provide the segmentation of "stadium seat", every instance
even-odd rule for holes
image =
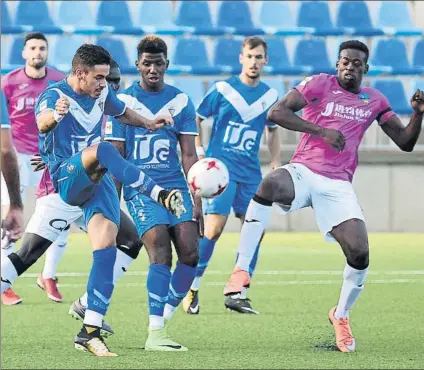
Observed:
[[[408,59],[406,47],[405,43],[401,39],[394,38],[390,39],[380,39],[377,44],[377,45],[372,53],[371,63],[376,66],[388,66],[392,68],[392,74],[416,74],[420,72],[420,70],[416,68],[412,67]]]
[[[96,24],[100,26],[106,26],[113,27],[113,33],[119,34],[140,35],[143,33],[140,27],[134,27],[130,15],[128,5],[126,1],[114,1],[104,0],[100,2],[97,13]]]
[[[416,80],[415,81],[415,82],[413,86],[413,91],[411,93],[411,97],[413,93],[414,94],[417,89],[419,89],[423,91],[424,91],[424,79],[418,79]]]
[[[14,66],[13,68],[25,66],[25,61],[22,57],[22,52],[24,45],[24,38],[20,36],[15,36],[10,49],[10,52],[8,61],[9,65]]]
[[[231,38],[217,37],[215,41],[213,61],[213,65],[218,68],[224,73],[237,74],[241,72],[241,66],[239,62],[239,56],[242,43],[242,40],[238,38]]]
[[[173,7],[171,1],[167,0],[168,1],[143,1],[140,8],[138,22],[145,33],[154,33],[160,35],[179,35],[185,32],[184,28],[175,25],[173,18]]]
[[[314,29],[310,28],[300,27],[296,26],[295,20],[287,1],[262,1],[260,6],[259,15],[259,20],[258,22],[261,28],[268,34],[272,34],[280,36],[292,36],[303,35],[307,33],[313,33]]]
[[[80,35],[74,35],[70,36],[58,36],[51,47],[50,55],[49,60],[54,67],[62,71],[66,72],[70,71],[73,57],[76,51],[85,41],[85,37]]]
[[[286,89],[283,81],[279,78],[262,78],[261,81],[268,85],[268,86],[277,90],[279,99],[281,99],[286,93]]]
[[[103,33],[109,31],[109,32],[113,31],[113,27],[109,27],[97,26],[94,21],[94,17],[89,3],[85,1],[60,1],[57,11],[57,23],[61,25],[65,32],[77,34],[94,35]]]
[[[305,70],[306,73],[310,73],[314,74],[319,73],[335,73],[335,71],[332,67],[330,63],[325,41],[317,38],[318,39],[304,39],[300,40],[296,46],[294,59],[293,66],[302,66]]]
[[[337,27],[347,28],[346,33],[348,33],[357,36],[372,36],[383,35],[384,33],[381,29],[375,28],[372,24],[369,11],[367,6],[364,1],[354,1],[349,0],[341,2],[338,8],[337,15],[337,19],[336,23]]]
[[[7,1],[1,1],[1,34],[9,34],[20,33],[28,31],[30,31],[34,28],[31,26],[27,26],[13,25],[13,23],[11,19],[9,10],[7,5]]]
[[[191,99],[196,110],[197,108],[203,98],[205,94],[203,83],[200,78],[189,78],[183,77],[185,78],[176,78],[173,85],[178,88],[183,92],[187,94]]]
[[[213,35],[211,36],[222,35],[225,33],[225,28],[219,27],[214,27],[212,20],[211,13],[208,1],[192,1],[186,0],[179,2],[177,10],[176,25],[183,27],[188,27],[192,28],[191,33],[195,35]]]
[[[232,29],[234,34],[243,35],[247,36],[264,34],[264,31],[262,29],[254,27],[249,6],[247,1],[238,0],[236,1],[221,1],[219,6],[218,13],[218,18],[217,25],[220,27],[226,27]]]
[[[378,18],[378,25],[387,35],[404,36],[418,36],[423,34],[423,31],[419,29],[413,24],[407,2],[403,1],[382,1],[379,9]]]
[[[414,49],[413,56],[413,60],[412,64],[414,68],[418,68],[421,72],[422,73],[424,73],[424,40],[420,39],[416,44]]]
[[[401,115],[404,115],[412,113],[412,109],[409,104],[405,94],[403,83],[399,80],[375,80],[372,86],[384,94],[387,98],[394,112]]]
[[[97,44],[103,47],[108,50],[115,61],[119,64],[120,68],[122,74],[139,74],[134,64],[130,63],[123,41],[117,38],[107,37],[97,37]]]
[[[48,7],[46,1],[35,0],[37,1],[19,1],[16,12],[15,24],[18,25],[32,26],[34,30],[44,33],[49,34],[54,34],[63,33],[63,30],[61,28],[54,24],[52,19],[50,16]]]
[[[285,42],[283,38],[269,37],[266,40],[268,47],[268,64],[264,67],[264,71],[271,74],[275,74],[296,75],[306,72],[306,70],[299,66],[293,66],[289,59],[289,58]]]
[[[175,47],[174,54],[172,59],[173,65],[171,69],[176,70],[180,69],[180,72],[187,72],[193,74],[209,74],[220,73],[217,69],[212,67],[209,61],[205,44],[202,38],[196,37],[185,39],[185,38],[177,40]]]
[[[336,36],[344,34],[344,29],[334,27],[330,15],[330,10],[327,1],[300,1],[300,6],[298,14],[297,25],[301,27],[308,27],[314,29],[314,35],[319,36]]]

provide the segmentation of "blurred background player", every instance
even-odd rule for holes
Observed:
[[[336,65],[337,76],[322,74],[309,77],[304,80],[273,107],[268,114],[269,120],[287,129],[303,133],[290,163],[268,174],[261,183],[258,190],[250,203],[242,229],[239,247],[239,260],[223,292],[228,296],[239,294],[250,282],[249,265],[254,255],[256,246],[269,222],[274,202],[280,205],[282,214],[313,206],[318,226],[328,241],[338,241],[345,255],[346,260],[340,297],[337,306],[330,310],[329,319],[334,327],[337,347],[342,352],[355,351],[355,341],[349,324],[349,312],[361,294],[368,271],[369,259],[368,235],[363,214],[351,182],[358,163],[358,148],[366,131],[375,119],[382,129],[401,150],[411,153],[421,132],[424,107],[424,92],[417,90],[410,101],[414,112],[407,127],[403,126],[399,118],[392,110],[386,97],[378,90],[361,85],[363,77],[368,71],[369,49],[363,42],[352,40],[341,44],[339,48],[339,58]],[[303,109],[302,119],[295,114]]]
[[[16,153],[12,143],[10,124],[6,104],[6,98],[1,90],[1,177],[7,189],[2,189],[1,196],[2,213],[1,236],[1,260],[7,258],[7,253],[5,253],[10,244],[20,238],[23,230],[23,205],[20,190],[20,184],[18,164]],[[2,295],[2,302],[9,305],[18,304],[21,300],[9,287]],[[4,190],[9,194],[6,205],[3,204]]]
[[[119,96],[130,108],[141,112],[151,119],[161,114],[170,114],[175,122],[172,127],[166,126],[154,132],[141,128],[124,125],[115,120],[111,126],[106,126],[106,139],[111,141],[127,160],[132,162],[161,186],[180,190],[183,194],[186,213],[178,218],[147,196],[139,193],[129,186],[124,186],[124,198],[127,202],[127,207],[136,225],[138,233],[149,256],[150,264],[147,279],[147,285],[149,308],[149,330],[144,349],[156,351],[186,351],[187,348],[174,341],[168,336],[165,321],[168,322],[187,293],[194,278],[198,259],[198,239],[203,227],[201,198],[196,197],[194,206],[185,176],[190,168],[197,160],[195,141],[197,134],[195,109],[189,97],[178,89],[164,83],[164,76],[169,64],[167,57],[167,44],[158,36],[147,36],[141,40],[137,47],[138,60],[136,64],[142,78],[127,89]],[[171,275],[172,259],[172,250],[171,241],[174,245],[178,258],[175,271]],[[181,149],[181,165],[178,154],[178,145]]]
[[[38,145],[38,131],[35,119],[34,108],[39,95],[45,90],[48,85],[64,78],[64,74],[56,70],[46,66],[48,55],[48,43],[46,38],[42,33],[35,32],[25,35],[22,57],[25,61],[25,67],[14,70],[1,78],[2,89],[6,97],[8,110],[10,118],[13,143],[17,152],[19,167],[22,199],[24,203],[28,189],[35,190],[40,181],[41,173],[32,171],[30,161],[31,156],[39,152]],[[46,259],[42,273],[37,281],[39,287],[50,286],[57,291],[55,276],[58,264],[66,247],[66,241],[59,240],[51,246],[46,254]],[[20,298],[15,295],[15,299],[11,299],[11,291],[8,296],[2,295],[2,302],[9,305],[21,302]],[[7,191],[2,181],[2,203],[8,204]],[[13,252],[13,245],[3,251],[7,254]]]
[[[212,132],[206,156],[220,159],[227,165],[230,175],[230,182],[225,192],[217,197],[204,202],[205,222],[205,234],[199,244],[199,261],[194,282],[187,296],[184,300],[184,310],[189,314],[199,314],[199,294],[200,280],[204,273],[212,256],[215,245],[223,231],[232,207],[236,216],[243,223],[249,202],[255,193],[262,178],[258,153],[263,132],[266,126],[268,133],[268,145],[272,157],[271,168],[277,168],[280,163],[280,142],[277,127],[274,123],[267,122],[266,115],[271,106],[278,100],[278,92],[260,81],[261,71],[268,60],[266,42],[261,37],[247,37],[243,43],[239,58],[242,69],[241,74],[222,81],[216,82],[204,98],[197,110],[197,120],[199,131],[201,122],[210,116],[214,118]],[[238,297],[228,297],[225,301],[225,305],[228,309],[242,313],[249,313],[256,314],[247,298],[245,289]],[[254,257],[251,262],[250,275],[254,273],[260,243],[258,242]],[[197,150],[200,157],[205,155],[199,136],[196,140]]]

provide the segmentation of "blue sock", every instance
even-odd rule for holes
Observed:
[[[250,277],[252,277],[256,267],[258,259],[258,255],[260,247],[260,244],[258,244],[249,266],[249,271]]]
[[[204,237],[200,240],[199,245],[199,260],[196,271],[196,277],[202,277],[205,271],[212,256],[216,242],[215,240],[211,240],[205,237]]]
[[[153,188],[157,185],[156,182],[149,177],[134,164],[124,159],[116,148],[110,143],[105,141],[100,143],[97,150],[97,158],[101,165],[105,168],[120,182],[125,185],[133,187],[136,190],[146,195],[151,196]]]
[[[117,249],[114,245],[104,249],[93,251],[93,263],[89,277],[87,287],[87,310],[93,311],[103,316],[106,314],[110,301],[114,287],[113,278],[113,274],[116,257]]]
[[[192,267],[178,262],[176,267],[172,275],[171,284],[170,282],[168,297],[168,304],[176,308],[178,306],[189,290],[195,276],[196,272],[196,267]]]
[[[152,315],[161,317],[163,316],[164,306],[168,299],[168,294],[171,277],[170,267],[162,264],[150,264],[147,279],[147,285],[149,308],[149,315]]]

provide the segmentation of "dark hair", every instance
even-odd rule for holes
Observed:
[[[41,40],[45,41],[48,45],[48,41],[44,34],[43,34],[40,32],[31,32],[26,35],[24,39],[24,47],[28,41],[34,39]]]
[[[262,45],[265,51],[265,55],[267,55],[267,44],[265,40],[261,37],[255,36],[252,36],[245,38],[243,42],[241,47],[241,51],[243,51],[244,47],[248,45],[249,49],[253,49],[261,45]]]
[[[111,69],[114,68],[120,68],[118,63],[113,59],[111,59],[110,63],[110,67]]]
[[[361,51],[365,53],[366,57],[365,62],[367,62],[369,57],[369,50],[367,46],[368,45],[366,45],[360,41],[356,40],[349,40],[342,43],[339,48],[339,52],[338,55],[340,60],[340,55],[342,50],[349,49],[353,49]]]
[[[96,65],[103,65],[101,64],[110,65],[111,63],[111,56],[108,51],[104,48],[100,46],[91,44],[84,44],[78,48],[73,58],[72,63],[72,73],[75,73],[77,68],[81,68],[86,69],[94,67]]]
[[[148,35],[141,40],[137,46],[137,57],[140,58],[140,57],[144,52],[151,53],[164,53],[166,59],[167,57],[167,46],[164,40],[157,36],[153,35]]]

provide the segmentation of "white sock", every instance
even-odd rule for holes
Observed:
[[[242,299],[246,299],[247,297],[247,293],[248,289],[247,287],[243,287],[243,288],[240,294],[240,298]]]
[[[17,279],[18,275],[18,274],[14,266],[11,261],[8,257],[6,257],[1,259],[1,294],[11,286],[13,282]]]
[[[102,327],[103,315],[97,312],[90,310],[87,309],[85,313],[85,315],[83,323],[91,326]]]
[[[249,271],[249,266],[261,237],[268,225],[272,214],[272,206],[268,206],[260,204],[252,199],[250,202],[241,231],[241,233],[238,251],[239,255],[236,266],[241,268],[242,270]]]
[[[130,265],[134,260],[119,249],[117,249],[116,260],[114,267],[114,273],[113,280],[114,286],[118,280],[122,277]],[[87,307],[87,292],[85,292],[79,299],[82,306]]]
[[[341,290],[339,301],[334,315],[336,319],[345,318],[349,318],[349,312],[358,298],[364,288],[364,283],[368,272],[368,268],[361,270],[357,270],[346,264],[343,274],[343,278],[344,278]]]
[[[191,289],[196,290],[198,290],[200,287],[200,283],[201,277],[195,277],[191,286]]]
[[[149,315],[149,329],[154,330],[160,329],[164,327],[164,317],[162,316],[153,315]]]
[[[167,321],[171,320],[171,319],[176,311],[178,307],[175,307],[167,303],[166,302],[164,309],[164,319],[168,320]]]
[[[1,258],[2,260],[11,254],[15,249],[15,243],[13,243],[5,245],[5,249],[2,244],[1,253]]]
[[[42,275],[44,279],[55,279],[58,265],[62,257],[67,245],[67,237],[64,241],[63,238],[59,238],[47,249],[46,254],[44,266],[43,270]],[[68,233],[65,234],[68,235]]]

